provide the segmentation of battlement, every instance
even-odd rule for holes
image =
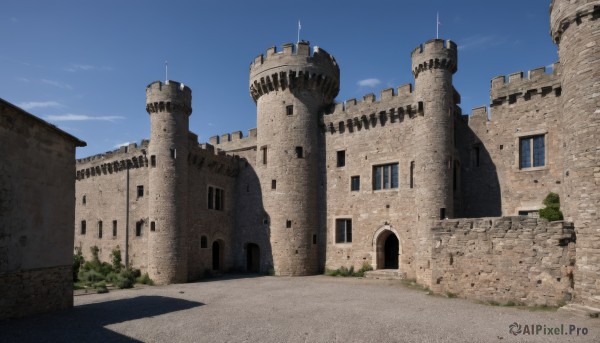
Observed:
[[[528,71],[525,78],[523,72],[512,73],[506,76],[499,76],[492,79],[491,84],[490,98],[493,105],[500,105],[507,101],[509,103],[515,102],[517,97],[523,96],[527,100],[534,94],[538,93],[544,95],[554,91],[557,96],[560,95],[560,66],[558,62],[553,65],[552,72],[548,73],[545,67],[536,68]]]
[[[115,150],[76,160],[76,180],[80,180],[96,176],[111,174],[129,169],[145,168],[148,167],[148,159],[146,155],[148,149],[149,141],[143,139],[139,146],[135,143],[123,146]]]
[[[250,64],[250,94],[256,102],[262,95],[274,91],[283,91],[287,89],[307,89],[323,93],[329,101],[333,100],[339,91],[339,78],[340,74],[339,67],[334,57],[316,45],[311,56],[309,42],[302,41],[298,43],[294,50],[294,44],[288,43],[283,46],[283,51],[277,52],[276,46],[267,49],[266,55],[261,54]]]
[[[183,84],[175,81],[167,80],[166,82],[156,81],[148,85],[146,89],[146,109],[149,114],[164,111],[170,112],[173,111],[181,111],[189,115],[191,114],[192,110],[191,102],[192,100],[191,89]]]
[[[568,1],[556,0],[552,0],[550,7],[550,18],[551,28],[550,33],[554,42],[559,45],[563,33],[573,24],[577,24],[587,20],[595,20],[600,17],[600,5],[587,0],[572,0]]]
[[[397,121],[402,122],[406,118],[410,119],[423,114],[423,107],[422,103],[415,102],[414,97],[413,89],[411,84],[406,84],[398,87],[396,93],[393,88],[383,89],[378,100],[373,93],[365,95],[361,102],[354,99],[349,99],[344,102],[335,104],[331,109],[331,113],[325,113],[322,118],[325,129],[333,134],[334,132],[342,133],[346,131],[352,132],[356,130],[367,129],[373,127],[385,125],[388,121],[392,123]]]
[[[457,72],[457,44],[450,40],[445,41],[441,39],[432,39],[414,49],[411,54],[413,75],[416,79],[421,71],[431,69],[446,69],[453,73]]]
[[[243,135],[242,131],[236,131],[232,133],[227,133],[220,136],[213,136],[209,138],[209,143],[215,146],[218,146],[218,148],[229,152],[230,151],[242,150],[256,146],[257,136],[257,128],[249,129],[247,136]]]
[[[191,147],[188,157],[188,164],[191,168],[195,168],[201,171],[203,170],[207,170],[212,173],[226,175],[224,176],[235,177],[239,174],[239,164],[240,158],[236,155],[231,155],[220,149],[215,149],[215,147],[207,142],[203,144],[198,144]]]

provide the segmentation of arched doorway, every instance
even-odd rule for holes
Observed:
[[[219,242],[218,241],[214,241],[212,245],[212,269],[214,270],[218,270],[220,269],[221,261],[221,247]]]
[[[398,269],[399,243],[398,239],[395,234],[391,234],[385,239],[384,248],[384,269]]]
[[[258,245],[253,243],[248,243],[247,246],[247,271],[253,273],[258,273],[260,270],[260,249]]]
[[[389,225],[384,225],[375,232],[373,239],[373,243],[375,250],[374,269],[391,269],[398,270],[400,266],[400,260],[402,252],[398,233],[394,228]]]

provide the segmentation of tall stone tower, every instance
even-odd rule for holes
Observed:
[[[277,52],[275,47],[268,49],[266,55],[259,55],[250,66],[250,94],[257,105],[257,154],[256,169],[260,180],[265,209],[264,228],[269,230],[273,258],[274,270],[277,275],[311,275],[319,272],[318,248],[312,239],[319,237],[318,200],[317,193],[320,186],[318,178],[318,156],[319,114],[325,106],[330,105],[339,91],[339,68],[334,58],[317,46],[311,54],[308,42],[301,42],[296,45],[284,44],[282,52]]]
[[[146,109],[150,116],[151,126],[151,137],[149,145],[150,164],[149,177],[149,237],[148,274],[158,284],[187,282],[187,250],[185,245],[187,233],[187,209],[188,175],[187,168],[189,117],[192,111],[191,104],[191,89],[178,82],[168,81],[164,83],[158,81],[149,85],[146,90]]]
[[[419,221],[428,221],[453,216],[453,201],[452,176],[454,145],[453,138],[453,120],[455,105],[452,78],[457,69],[457,47],[454,42],[437,39],[433,39],[413,50],[412,55],[412,69],[415,80],[415,98],[418,103],[417,110],[422,117],[418,123],[414,144],[419,147],[419,154],[415,159],[416,198],[419,215]]]
[[[564,147],[564,194],[560,195],[566,219],[574,222],[577,235],[577,271],[575,275],[575,300],[600,308],[600,296],[598,284],[600,277],[600,219],[600,153],[598,149],[600,136],[600,48],[600,0],[554,0],[550,6],[551,35],[557,45],[562,71],[562,124]]]

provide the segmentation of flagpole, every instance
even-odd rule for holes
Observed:
[[[436,39],[439,39],[439,12],[437,12],[436,21]]]
[[[301,24],[299,19],[298,24],[298,31],[297,42],[298,44],[300,40],[299,36],[300,38],[300,34]]]
[[[168,80],[168,62],[169,61],[165,60],[165,82],[169,81]]]

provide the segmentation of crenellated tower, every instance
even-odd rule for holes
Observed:
[[[600,201],[600,153],[597,147],[600,134],[600,57],[600,0],[554,0],[550,7],[551,36],[557,45],[562,72],[561,76],[562,90],[562,129],[564,145],[564,194],[560,194],[561,202],[566,219],[574,222],[577,234],[577,271],[575,275],[575,300],[600,308],[600,296],[598,284],[600,277],[600,218],[598,212]]]
[[[180,283],[187,281],[187,211],[188,177],[187,168],[189,117],[192,111],[191,104],[191,89],[183,84],[172,81],[163,82],[158,81],[149,85],[146,90],[146,109],[150,116],[151,126],[151,136],[149,147],[150,162],[149,177],[149,235],[148,274],[158,284]]]
[[[312,54],[308,42],[301,42],[296,45],[285,44],[282,52],[277,52],[275,47],[268,49],[266,55],[259,55],[250,66],[250,93],[257,106],[257,158],[256,165],[261,185],[265,209],[264,228],[270,232],[274,270],[277,275],[308,275],[319,273],[318,247],[313,239],[319,237],[318,200],[318,158],[319,112],[332,103],[339,90],[339,68],[334,58],[322,49],[315,47]]]
[[[452,78],[457,69],[457,47],[454,42],[437,39],[433,39],[413,50],[412,55],[412,69],[415,80],[415,99],[418,103],[418,113],[423,117],[417,127],[419,131],[415,133],[415,145],[420,150],[415,159],[415,177],[418,183],[416,187],[416,198],[419,215],[419,221],[426,221],[438,219],[442,217],[453,217],[453,201],[452,176],[454,144],[453,139],[454,112],[455,108],[454,93]]]

